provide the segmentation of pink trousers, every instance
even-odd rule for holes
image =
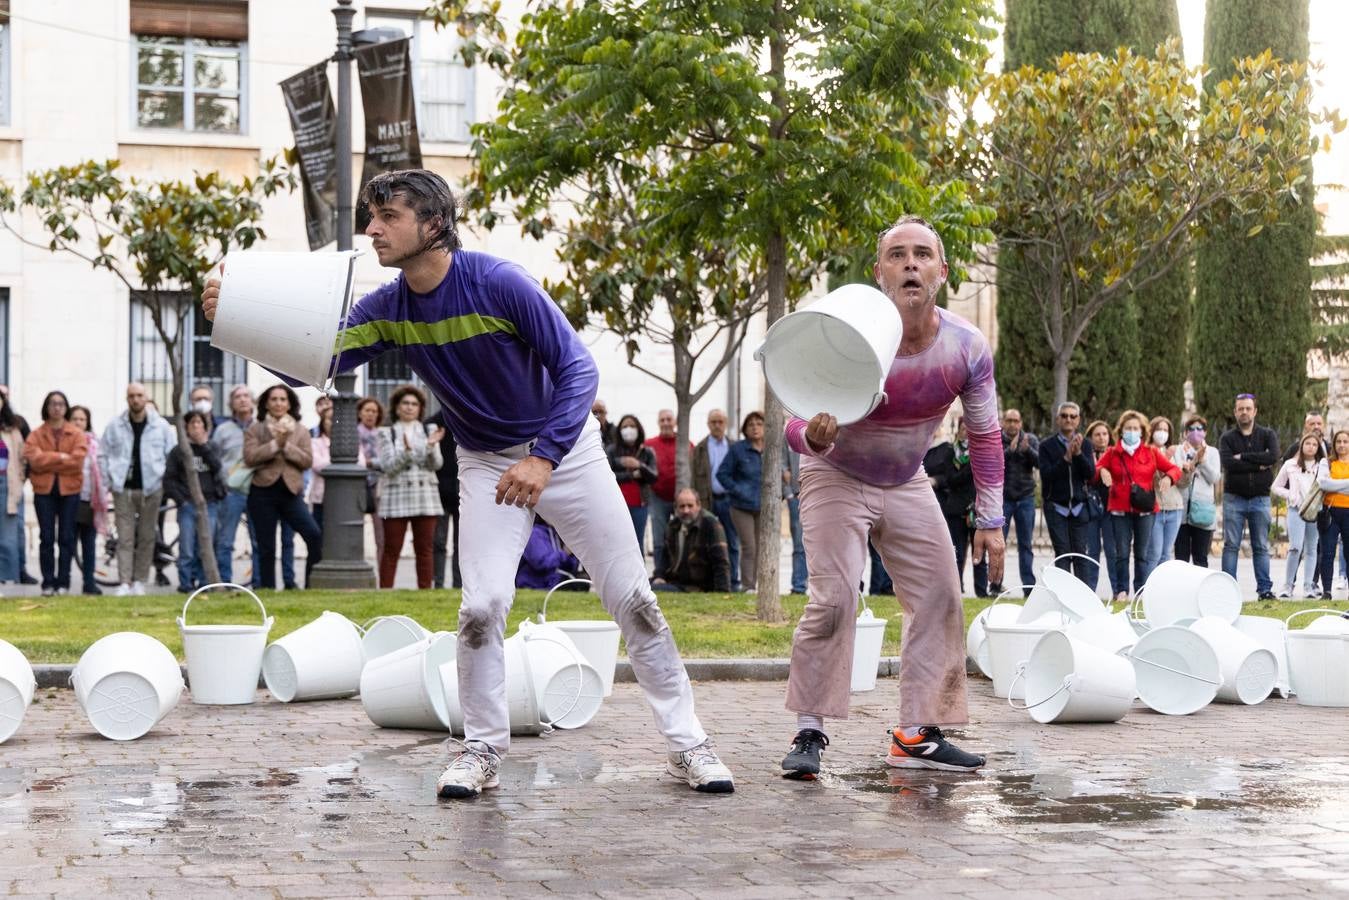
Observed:
[[[831,718],[847,718],[859,588],[868,554],[867,539],[869,533],[894,583],[903,612],[900,675],[900,726],[963,724],[968,721],[963,611],[950,534],[934,493],[922,468],[908,483],[892,487],[872,486],[819,461],[809,460],[802,466],[800,512],[809,573],[809,600],[794,635],[786,702],[788,710]]]

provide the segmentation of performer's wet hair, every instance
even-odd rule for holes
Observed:
[[[381,173],[373,177],[363,188],[359,202],[363,206],[383,207],[396,197],[401,197],[407,205],[413,209],[419,223],[430,223],[439,218],[436,230],[422,250],[439,249],[452,253],[463,247],[458,233],[456,201],[448,184],[440,175],[426,169],[409,169]]]

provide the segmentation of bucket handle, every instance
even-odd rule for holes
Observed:
[[[527,643],[532,640],[551,643],[563,648],[571,656],[578,673],[577,688],[571,702],[565,711],[554,720],[545,720],[539,715],[539,723],[545,727],[540,736],[551,735],[556,729],[555,722],[565,719],[575,708],[579,702],[584,682],[583,673],[583,660],[574,649],[561,641],[546,635],[531,635],[526,631],[524,639],[526,646],[522,648],[522,662],[532,695],[534,683],[527,650]],[[537,698],[534,704],[537,716]]]
[[[397,616],[376,616],[363,624],[356,626],[363,635],[372,627],[379,622],[387,619],[394,621],[403,628],[416,640],[422,640],[422,637],[416,634],[410,625]]]
[[[1207,684],[1211,686],[1221,687],[1223,683],[1221,679],[1215,682],[1201,677],[1196,674],[1172,668],[1148,659],[1144,657],[1130,656],[1129,659],[1133,662],[1141,662],[1153,667],[1157,668]]]
[[[1028,661],[1024,661],[1016,666],[1016,674],[1009,687],[1008,703],[1011,708],[1019,711],[1023,711],[1038,707],[1050,701],[1066,690],[1070,689],[1073,682],[1071,673],[1065,677],[1062,685],[1050,695],[1039,701],[1021,706],[1015,704],[1011,695],[1016,684],[1025,678]]]
[[[1055,566],[1061,560],[1069,558],[1081,558],[1086,560],[1099,568],[1100,564],[1099,559],[1093,559],[1085,554],[1076,552],[1066,552],[1055,557],[1050,561],[1049,566]]]
[[[181,623],[186,626],[187,611],[190,604],[199,594],[217,588],[227,588],[246,593],[256,602],[261,611],[264,626],[267,621],[267,613],[265,607],[259,597],[248,587],[232,583],[215,583],[196,589],[187,597],[180,618]]]
[[[1135,615],[1135,612],[1141,609],[1141,598],[1143,593],[1146,589],[1146,585],[1138,588],[1128,602],[1123,611],[1130,622],[1138,622],[1150,626],[1146,619]]]
[[[348,251],[349,255],[348,266],[347,287],[343,305],[342,320],[336,340],[336,351],[323,387],[319,388],[322,394],[330,395],[334,389],[336,376],[340,371],[344,336],[349,326],[350,315],[354,305],[353,299],[354,261],[357,256],[361,255],[361,251]]]
[[[1285,620],[1285,625],[1291,627],[1291,621],[1296,617],[1308,613],[1316,613],[1331,614],[1342,618],[1346,617],[1345,611],[1333,609],[1308,609],[1299,611],[1289,615]]]
[[[548,602],[554,592],[567,585],[572,584],[584,584],[593,586],[593,582],[589,579],[581,578],[569,578],[560,582],[547,591],[540,611],[537,616],[537,620],[539,624],[546,624],[546,611]]]

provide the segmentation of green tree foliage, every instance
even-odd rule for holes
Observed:
[[[983,96],[994,115],[987,126],[969,116],[955,140],[954,164],[981,188],[980,199],[997,209],[996,230],[1018,253],[1017,286],[1034,299],[1034,313],[1051,349],[1055,403],[1070,395],[1070,361],[1093,318],[1103,309],[1156,282],[1187,257],[1192,235],[1227,222],[1255,233],[1278,215],[1278,201],[1293,195],[1306,179],[1303,168],[1313,148],[1305,64],[1276,62],[1268,53],[1241,63],[1233,76],[1202,92],[1195,84],[1196,72],[1186,68],[1175,41],[1148,58],[1122,49],[1109,58],[1093,54],[1063,55],[1052,73],[1028,68],[987,79]]]
[[[262,163],[258,177],[233,183],[212,172],[187,181],[166,180],[146,183],[120,174],[118,161],[87,162],[30,173],[21,190],[0,181],[0,225],[31,246],[74,255],[111,274],[130,291],[140,292],[171,366],[173,415],[178,419],[179,448],[190,458],[191,450],[182,421],[185,386],[186,317],[192,313],[192,302],[183,302],[182,296],[199,297],[208,275],[231,248],[246,249],[265,235],[259,224],[263,199],[283,189],[294,190],[295,174],[274,159]],[[195,469],[187,465],[185,475],[196,508],[201,561],[209,584],[219,581],[206,507]],[[31,238],[9,217],[22,209],[41,224],[42,238]]]
[[[1183,401],[1183,385],[1187,371],[1187,328],[1189,308],[1189,266],[1178,266],[1147,288],[1101,310],[1093,320],[1070,364],[1074,397],[1092,417],[1113,417],[1127,407],[1178,412]],[[1122,45],[1147,56],[1163,41],[1180,37],[1176,0],[1008,0],[1004,33],[1005,71],[1014,71],[1026,65],[1049,69],[1062,52],[1111,54]],[[998,280],[998,382],[1006,405],[1019,407],[1030,428],[1051,428],[1053,395],[1052,361],[1045,333],[1036,316],[1033,299],[1017,289],[1015,276],[1001,274]],[[1006,247],[1004,267],[1015,267],[1015,248]]]
[[[477,127],[473,202],[491,225],[501,204],[536,238],[560,228],[564,283],[552,287],[575,318],[601,322],[629,339],[630,359],[639,360],[641,340],[667,342],[675,348],[674,386],[683,434],[688,434],[691,341],[701,326],[735,328],[761,301],[771,324],[823,273],[844,268],[902,211],[933,217],[953,258],[969,258],[992,214],[971,204],[962,181],[935,181],[913,151],[916,124],[934,116],[947,90],[971,83],[984,59],[989,3],[936,0],[728,0],[710,4],[668,0],[560,0],[537,4],[525,15],[501,69],[506,85],[498,119]],[[782,407],[770,396],[767,401],[759,546],[777,546],[780,529]],[[776,553],[759,555],[760,617],[780,620]],[[463,4],[442,0],[437,12],[455,22]],[[565,198],[575,216],[559,227],[553,212]]]
[[[1314,334],[1313,346],[1324,354],[1329,362],[1349,352],[1349,235],[1318,235],[1313,244],[1312,287]]]
[[[1297,192],[1280,200],[1278,222],[1252,239],[1239,227],[1216,230],[1203,242],[1196,259],[1195,322],[1192,341],[1196,403],[1211,416],[1230,413],[1235,393],[1256,393],[1264,422],[1285,431],[1300,427],[1306,380],[1306,353],[1313,343],[1310,259],[1316,230],[1310,160],[1303,163]],[[1209,69],[1207,83],[1228,77],[1240,67],[1237,61],[1269,51],[1275,58],[1291,61],[1306,61],[1309,47],[1309,0],[1288,0],[1272,15],[1270,7],[1247,0],[1209,0],[1205,28],[1205,62]],[[1289,108],[1282,115],[1306,115],[1303,109]]]

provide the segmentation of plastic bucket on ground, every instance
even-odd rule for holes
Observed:
[[[1240,588],[1235,579],[1221,571],[1201,567],[1179,560],[1170,560],[1160,564],[1148,575],[1147,588],[1142,601],[1146,619],[1154,628],[1174,624],[1178,619],[1214,616],[1233,624],[1241,611],[1242,603]]]
[[[451,708],[457,716],[459,707],[457,692],[452,702],[444,695],[441,666],[454,667],[457,653],[457,634],[453,632],[438,632],[427,637],[374,658],[363,667],[360,679],[360,693],[362,705],[371,721],[380,727],[419,730],[452,730]],[[458,715],[459,728],[462,733],[462,716]]]
[[[130,632],[121,632],[105,636],[92,644],[82,655],[71,675],[71,682],[78,702],[93,726],[104,737],[115,740],[133,740],[145,734],[177,705],[184,687],[182,674],[176,659],[163,643],[145,634]]]
[[[603,697],[609,697],[612,693],[619,648],[620,630],[616,622],[610,619],[594,620],[564,620],[548,623],[546,613],[548,601],[556,590],[571,584],[592,584],[588,579],[567,579],[550,589],[545,596],[537,621],[541,624],[552,624],[568,635],[587,662],[599,673],[603,684]]]
[[[326,610],[315,620],[278,639],[266,648],[263,659],[263,676],[268,689],[278,701],[287,702],[345,698],[358,693],[364,659],[359,628],[342,614]]]
[[[1299,704],[1326,707],[1349,707],[1349,633],[1325,627],[1318,629],[1293,629],[1291,625],[1294,618],[1303,614],[1316,612],[1340,615],[1337,611],[1315,609],[1301,611],[1288,617],[1286,640],[1290,679],[1293,691],[1297,694]]]
[[[991,678],[992,672],[989,658],[987,628],[987,624],[1004,625],[1015,623],[1022,609],[1021,605],[996,603],[987,607],[975,616],[967,632],[966,644],[967,656],[984,676]]]
[[[268,616],[262,602],[252,590],[237,584],[219,583],[200,588],[190,594],[177,621],[186,659],[191,701],[204,705],[240,705],[254,702],[267,638],[274,620]],[[260,625],[227,624],[217,625],[186,625],[188,608],[201,593],[217,588],[227,588],[245,593],[258,605],[263,620]]]
[[[1055,594],[1048,586],[1042,583],[1037,583],[1032,588],[1019,612],[1017,621],[1020,625],[1036,621],[1050,614],[1061,615],[1064,608]],[[1008,589],[1007,593],[1014,589]]]
[[[986,624],[990,665],[992,670],[993,690],[995,696],[1005,699],[1024,699],[1024,680],[1017,679],[1018,668],[1028,661],[1033,648],[1046,633],[1063,628],[1062,616],[1050,613],[1033,623],[1016,623],[1005,625]]]
[[[1109,609],[1094,591],[1070,572],[1051,565],[1043,568],[1039,574],[1038,581],[1043,583],[1052,592],[1065,616],[1072,620],[1085,619],[1109,614]]]
[[[867,692],[875,689],[887,620],[882,618],[876,618],[862,597],[863,608],[855,621],[855,634],[850,689],[852,693]]]
[[[355,251],[303,252],[234,251],[226,257],[210,345],[239,355],[320,388],[327,386],[340,327],[349,306]]]
[[[375,618],[366,624],[361,642],[363,657],[367,664],[380,657],[430,637],[431,633],[409,616],[401,615],[389,615]]]
[[[1255,705],[1267,699],[1275,687],[1278,676],[1278,662],[1274,654],[1224,620],[1216,617],[1200,617],[1188,627],[1205,638],[1213,648],[1218,657],[1223,684],[1217,691],[1215,699],[1222,702]]]
[[[1286,699],[1291,693],[1286,644],[1287,627],[1284,621],[1270,617],[1260,616],[1240,615],[1234,625],[1237,629],[1274,655],[1278,668],[1275,689]]]
[[[1186,627],[1171,625],[1152,629],[1138,640],[1129,655],[1134,667],[1139,698],[1154,711],[1170,715],[1188,715],[1211,703],[1222,683],[1219,661],[1216,653],[1205,638]]]
[[[1065,633],[1076,640],[1084,642],[1113,654],[1132,647],[1137,641],[1139,636],[1133,627],[1126,613],[1121,612],[1116,614],[1094,616],[1077,621],[1066,627]]]
[[[1135,675],[1131,664],[1120,656],[1057,631],[1049,631],[1035,644],[1024,671],[1026,706],[1018,706],[1009,699],[1014,708],[1028,710],[1034,720],[1040,723],[1089,722],[1115,722],[1124,717],[1131,707],[1135,693]]]
[[[0,640],[0,743],[6,741],[18,731],[36,688],[36,683],[32,667],[22,652],[7,642]]]
[[[779,319],[768,331],[764,341],[753,356],[762,363],[766,382],[789,413],[808,419],[821,412],[829,412],[843,425],[864,418],[886,399],[884,385],[902,338],[902,321],[894,305],[877,287],[861,284],[842,286],[810,305]]]

